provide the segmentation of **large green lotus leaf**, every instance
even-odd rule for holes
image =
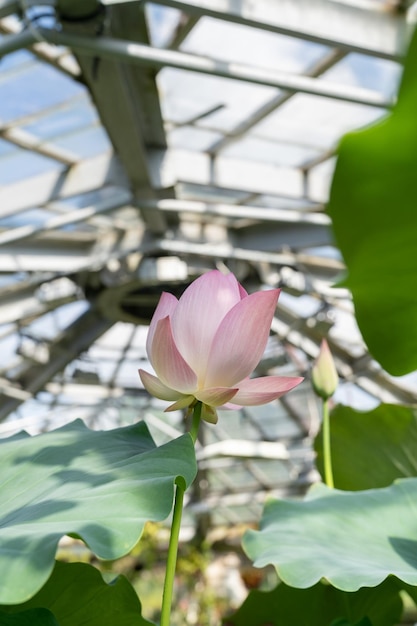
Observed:
[[[109,431],[92,432],[79,420],[58,430],[34,437],[23,434],[0,442],[0,499],[1,505],[0,528],[0,603],[13,604],[26,601],[45,583],[53,568],[57,543],[65,533],[81,537],[99,558],[114,559],[123,556],[136,544],[147,520],[162,520],[168,516],[172,507],[175,479],[182,476],[188,486],[196,474],[195,455],[191,437],[187,434],[160,447],[156,447],[144,423]]]
[[[312,489],[304,501],[270,500],[265,507],[259,531],[247,531],[243,541],[244,549],[257,567],[262,567],[268,564],[274,565],[281,580],[292,587],[308,588],[323,578],[337,588],[346,591],[355,591],[363,586],[373,587],[379,584],[390,574],[411,585],[417,585],[417,478],[401,479],[387,488],[350,492],[330,489],[321,484]]]
[[[134,589],[125,577],[119,576],[110,584],[105,583],[99,571],[92,566],[84,563],[65,563],[57,562],[51,576],[41,590],[27,602],[22,605],[12,605],[0,607],[0,626],[1,626],[1,610],[18,615],[22,610],[35,609],[42,607],[52,612],[60,626],[75,626],[79,624],[86,626],[152,626],[150,622],[144,619],[141,614],[141,604]]]
[[[376,588],[365,588],[352,593],[341,591],[327,584],[319,583],[307,589],[297,589],[281,583],[273,590],[268,592],[252,591],[237,612],[224,621],[224,626],[263,626],[267,624],[271,626],[323,626],[329,624],[337,620],[349,625],[368,617],[373,626],[392,626],[400,621],[403,608],[398,586],[393,579],[388,579]]]
[[[384,404],[369,412],[360,412],[339,404],[330,414],[332,461],[335,486],[340,489],[353,491],[388,486],[397,478],[417,476],[417,412],[407,407]],[[322,449],[322,431],[315,439],[315,448],[317,452],[317,466],[322,476],[324,475]]]
[[[53,614],[45,608],[38,608],[37,609],[33,609],[16,614],[11,615],[9,614],[5,614],[0,611],[0,626],[61,626],[56,620]]]
[[[417,256],[416,251],[417,229],[417,213],[415,204],[417,159],[417,75],[415,61],[417,54],[417,37],[415,34],[407,56],[398,102],[390,116],[380,123],[362,131],[349,134],[342,140],[332,184],[328,209],[332,221],[336,242],[345,260],[348,272],[345,283],[352,293],[359,327],[372,355],[393,375],[401,375],[417,369],[417,300],[416,296]]]

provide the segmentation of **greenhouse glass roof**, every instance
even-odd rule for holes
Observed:
[[[335,285],[343,275],[344,263],[334,243],[325,208],[339,139],[347,132],[383,118],[395,102],[402,67],[401,63],[415,18],[413,3],[390,0],[161,0],[157,2],[97,0],[0,0],[0,351],[0,436],[7,436],[23,428],[34,434],[81,417],[91,428],[109,428],[145,418],[157,443],[183,431],[182,412],[164,414],[165,402],[149,398],[136,372],[147,363],[145,344],[147,326],[163,289],[179,295],[194,278],[210,269],[232,270],[249,291],[280,286],[282,291],[267,350],[257,372],[306,376],[305,382],[278,402],[223,414],[217,426],[204,428],[205,447],[200,449],[201,499],[193,504],[196,513],[214,511],[217,524],[256,519],[266,493],[299,494],[314,480],[312,442],[321,421],[308,375],[322,338],[327,336],[342,381],[335,399],[360,408],[374,407],[379,401],[417,403],[414,375],[393,379],[368,354],[354,319],[352,299],[346,287]]]

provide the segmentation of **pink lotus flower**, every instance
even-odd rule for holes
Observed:
[[[272,376],[250,379],[249,376],[260,360],[265,349],[280,290],[276,289],[248,294],[232,274],[225,275],[215,270],[202,275],[187,288],[179,300],[174,295],[163,292],[150,324],[146,347],[149,359],[157,376],[139,369],[141,381],[150,394],[162,400],[174,401],[165,411],[170,411],[192,406],[199,400],[203,405],[202,416],[206,421],[217,422],[216,409],[233,401],[234,407],[265,404],[283,395],[301,382],[302,378]]]

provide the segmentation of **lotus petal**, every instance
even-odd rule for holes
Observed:
[[[259,362],[264,352],[269,335],[270,327],[275,310],[280,291],[279,289],[254,293],[244,298],[229,311],[220,325],[213,342],[212,348],[209,355],[204,384],[205,387],[233,387],[240,381],[249,376]]]
[[[153,340],[156,328],[159,321],[164,318],[171,315],[175,309],[178,303],[177,298],[172,294],[163,291],[151,321],[148,333],[146,345],[146,350],[151,363],[153,366],[153,359],[152,348]]]
[[[302,382],[305,379],[298,377],[290,377],[269,376],[253,379],[247,379],[238,383],[239,390],[233,398],[233,404],[244,406],[258,405],[265,404],[280,397]]]
[[[170,388],[165,385],[155,376],[142,369],[139,369],[139,375],[143,385],[150,395],[152,395],[160,399],[170,401],[177,400],[182,397],[181,393]]]
[[[243,286],[239,283],[238,282],[239,290],[239,291],[241,299],[248,296],[248,293]]]
[[[172,333],[170,318],[165,317],[157,323],[153,339],[152,347],[153,365],[158,378],[168,387],[186,394],[193,393],[197,386],[197,378],[194,372],[183,358],[176,346]]]
[[[219,387],[217,388],[206,389],[199,391],[195,392],[195,397],[203,403],[212,407],[218,407],[223,405],[233,398],[238,390],[237,388],[229,388]]]
[[[218,420],[218,417],[216,409],[212,407],[202,403],[201,419],[207,422],[214,424],[216,424]]]
[[[206,360],[211,348],[212,343],[220,324],[225,316],[241,299],[239,284],[233,274],[224,275],[216,270],[202,275],[187,288],[181,297],[172,315],[172,330],[178,350],[197,374],[200,382],[206,368]]]
[[[189,395],[187,396],[182,396],[179,400],[168,407],[166,408],[164,412],[170,412],[186,408],[190,406],[195,400],[194,396]]]

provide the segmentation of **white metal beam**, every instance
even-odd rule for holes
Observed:
[[[405,16],[390,10],[377,7],[373,10],[340,0],[241,0],[234,2],[227,0],[155,0],[155,2],[167,6],[174,7],[192,15],[205,15],[324,44],[389,59],[398,59],[403,55],[411,27],[408,27]]]
[[[78,296],[76,292],[76,287],[74,284],[72,292],[68,289],[67,295],[59,296],[44,302],[39,294],[36,294],[36,286],[30,285],[21,289],[7,290],[0,291],[1,304],[0,311],[0,324],[13,323],[21,323],[23,320],[33,318],[44,314],[48,311],[56,308],[66,303],[76,300]]]
[[[8,45],[16,49],[20,49],[23,42],[25,47],[30,46],[31,52],[37,57],[43,61],[59,69],[65,73],[75,78],[80,77],[80,69],[78,65],[70,51],[56,47],[41,40],[37,39],[37,32],[34,28],[21,31],[20,23],[15,19],[6,16],[4,19],[0,19],[0,30],[1,34],[12,35],[0,42],[0,55],[5,54]],[[2,17],[0,4],[0,18]],[[21,8],[21,3],[16,3]],[[28,41],[24,44],[25,38]],[[14,51],[10,48],[9,51]]]
[[[297,92],[323,96],[339,100],[385,108],[393,106],[393,101],[377,92],[367,89],[346,85],[342,85],[305,76],[274,71],[261,68],[226,62],[206,57],[171,50],[159,49],[129,41],[104,37],[95,38],[71,34],[44,29],[40,29],[41,35],[49,42],[70,47],[75,51],[101,58],[125,61],[134,64],[158,68],[165,67],[170,67],[262,85],[283,89],[292,92]]]
[[[169,149],[165,151],[155,150],[149,150],[149,156],[152,167],[152,183],[155,188],[164,188],[172,186],[179,182],[190,183],[200,185],[210,185],[230,189],[235,189],[252,193],[271,194],[300,199],[304,197],[304,184],[302,172],[294,168],[278,166],[249,160],[229,158],[221,156],[211,157],[207,154],[183,150]]]
[[[102,385],[86,383],[76,383],[48,382],[46,385],[46,391],[56,396],[62,395],[73,396],[74,400],[81,402],[86,399],[90,402],[99,400],[120,398],[127,393],[124,388],[118,387],[105,387]]]
[[[139,208],[143,206],[167,213],[190,214],[201,216],[203,220],[207,218],[208,222],[213,217],[222,217],[232,219],[247,219],[262,222],[266,222],[290,224],[304,224],[312,226],[328,226],[331,222],[330,218],[325,214],[321,212],[315,212],[307,210],[287,209],[278,209],[244,205],[234,205],[218,203],[212,203],[174,199],[164,199],[152,201],[138,199],[137,201]],[[315,206],[319,209],[320,205]]]
[[[71,111],[73,107],[83,106],[89,104],[89,95],[84,92],[79,93],[65,100],[45,107],[32,113],[25,114],[21,115],[6,123],[1,123],[0,128],[2,129],[18,127],[24,127],[44,120],[48,120],[51,116],[64,114]],[[0,57],[1,55],[1,39],[0,41]],[[33,64],[37,63],[33,60]]]
[[[0,137],[5,140],[21,148],[26,149],[49,158],[54,159],[67,166],[75,165],[79,161],[79,157],[74,153],[54,145],[52,142],[44,141],[40,139],[31,133],[18,127],[9,126],[2,130],[0,128]]]
[[[220,259],[234,259],[257,263],[270,263],[278,266],[282,265],[296,267],[301,266],[308,269],[313,275],[316,270],[319,272],[326,271],[329,275],[332,273],[336,276],[344,269],[344,265],[339,261],[335,259],[320,257],[302,253],[284,252],[277,253],[238,248],[230,242],[212,243],[214,242],[198,243],[178,239],[165,239],[156,241],[152,249],[149,243],[149,249],[155,252],[159,251],[193,257],[194,256],[219,260]]]
[[[0,218],[4,217],[29,208],[43,205],[54,200],[66,198],[98,189],[108,185],[127,187],[128,183],[117,158],[110,154],[104,154],[81,162],[63,171],[54,171],[1,187],[0,192]]]
[[[105,244],[102,251],[98,242],[94,250],[91,245],[82,248],[78,245],[64,247],[57,242],[32,242],[23,246],[11,245],[0,247],[0,272],[23,272],[46,271],[53,267],[58,274],[65,275],[86,269],[99,269],[112,258],[121,258],[132,254],[150,254],[169,253],[174,255],[197,256],[213,259],[235,259],[253,262],[264,262],[295,267],[302,265],[309,268],[313,274],[316,268],[320,274],[323,270],[337,275],[343,268],[343,264],[333,259],[325,259],[300,252],[276,252],[288,243],[296,245],[301,239],[305,246],[308,240],[318,245],[331,244],[331,239],[327,227],[317,227],[311,230],[311,225],[294,227],[288,231],[278,226],[273,229],[270,225],[257,237],[249,238],[234,236],[232,240],[197,242],[182,238],[179,233],[175,239],[159,239],[153,240],[143,239],[143,232],[131,233],[118,246],[112,241],[112,249],[108,250]],[[255,247],[249,248],[252,243]]]
[[[40,226],[26,225],[8,230],[4,232],[0,232],[0,246],[2,246],[41,235],[45,232],[86,221],[96,216],[116,209],[130,202],[131,198],[131,194],[127,191],[121,191],[117,197],[106,199],[92,206],[71,210],[61,215],[55,216],[48,220]]]
[[[9,35],[3,38],[0,42],[0,57],[31,46],[37,41],[35,33],[31,31],[27,30],[23,30],[15,34]]]
[[[289,459],[289,453],[285,445],[280,442],[250,441],[238,439],[219,441],[207,445],[197,450],[197,457],[198,461],[206,460],[211,458],[228,457],[237,458],[287,460]]]
[[[0,273],[23,272],[32,272],[47,271],[52,268],[58,273],[67,274],[81,270],[87,267],[91,264],[91,256],[89,251],[75,250],[71,251],[65,250],[61,250],[56,246],[52,248],[45,245],[41,249],[35,250],[26,245],[24,249],[9,248],[5,247],[0,249]]]
[[[206,223],[212,222],[214,217],[226,218],[233,220],[247,220],[251,225],[247,227],[240,227],[232,231],[233,223],[229,231],[237,248],[244,249],[275,252],[286,246],[294,250],[310,247],[325,245],[332,245],[333,240],[329,226],[331,222],[328,216],[321,212],[312,212],[248,206],[220,204],[167,199],[143,204],[158,211],[199,216],[199,221]],[[138,206],[142,206],[142,202],[138,202]]]
[[[265,240],[265,247],[270,249],[251,249],[247,247],[250,242],[242,240],[242,246],[239,245],[239,240],[229,240],[197,242],[185,238],[179,232],[174,239],[144,238],[143,231],[137,230],[131,232],[119,242],[110,241],[101,245],[98,241],[94,249],[91,245],[82,248],[78,245],[64,247],[57,242],[32,242],[21,247],[15,245],[0,247],[0,272],[13,272],[20,271],[29,272],[54,270],[57,274],[65,275],[84,270],[100,269],[113,258],[118,259],[140,254],[158,255],[167,253],[184,257],[200,257],[208,259],[235,259],[258,263],[266,262],[280,266],[303,267],[313,274],[335,276],[345,268],[340,261],[298,252],[276,252],[288,239],[288,232],[279,239],[279,230],[275,229],[276,239],[272,242]],[[323,227],[316,229],[321,243],[325,237],[320,234]]]
[[[279,223],[272,225],[271,223],[257,224],[244,228],[238,229],[233,232],[233,240],[235,245],[239,248],[244,249],[266,251],[275,251],[289,248],[294,251],[323,246],[332,246],[334,238],[329,227],[326,225],[293,222],[295,223]]]

